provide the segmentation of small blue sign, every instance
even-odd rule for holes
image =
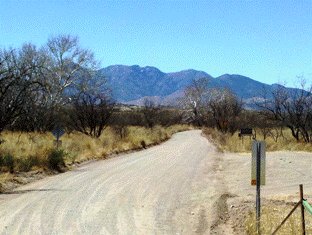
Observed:
[[[59,139],[63,134],[64,136],[65,131],[61,128],[60,127],[56,127],[53,131],[52,129],[52,134],[54,135],[57,140],[59,140]]]

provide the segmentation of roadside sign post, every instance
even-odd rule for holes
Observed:
[[[58,127],[56,127],[52,132],[52,133],[56,139],[54,142],[54,145],[57,147],[55,148],[59,148],[62,144],[62,140],[61,142],[60,138],[65,132],[62,128]]]
[[[243,144],[244,141],[244,136],[249,136],[250,138],[250,140],[253,135],[253,129],[251,128],[242,128],[241,130],[240,128],[240,133],[238,135],[241,139]]]
[[[252,162],[251,181],[251,185],[256,185],[256,216],[257,234],[260,234],[260,220],[261,213],[260,192],[260,187],[261,185],[265,185],[265,146],[266,146],[264,141],[253,141],[252,148]]]
[[[260,185],[261,165],[260,156],[261,158],[260,151],[261,145],[259,144],[257,144],[257,148],[256,165],[256,211],[257,229],[257,233],[260,234],[260,215],[261,211],[260,196]]]

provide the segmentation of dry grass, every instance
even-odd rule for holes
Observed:
[[[110,127],[106,128],[102,135],[97,139],[78,133],[65,134],[61,139],[62,141],[62,148],[66,154],[64,154],[64,158],[66,165],[68,165],[92,159],[99,159],[104,158],[110,154],[122,152],[130,150],[139,149],[149,145],[157,144],[169,138],[174,133],[188,129],[191,127],[184,125],[173,125],[175,126],[165,127],[157,126],[152,129],[149,129],[142,127],[131,126],[127,127],[126,136],[122,138]],[[45,134],[39,133],[4,132],[0,136],[4,141],[0,146],[0,153],[1,159],[5,158],[9,159],[13,158],[14,164],[14,172],[27,171],[38,169],[45,169],[48,165],[48,158],[49,154],[54,147],[53,143],[54,137],[50,132]],[[1,172],[7,172],[11,170],[4,163],[0,168]]]
[[[220,151],[235,152],[251,152],[251,144],[252,140],[249,136],[242,138],[238,137],[238,132],[233,135],[229,134],[224,134],[215,129],[209,128],[204,128],[204,132],[212,142],[214,142]],[[292,151],[312,151],[312,144],[310,143],[298,142],[291,136],[291,132],[285,128],[283,131],[283,136],[279,137],[277,141],[273,138],[269,136],[265,140],[267,148],[267,151],[279,151],[283,150]],[[256,134],[257,140],[264,140],[264,138],[260,131],[261,130],[256,130],[257,136]]]
[[[266,234],[271,234],[279,225],[291,210],[293,207],[293,205],[287,205],[285,204],[281,205],[277,205],[271,204],[273,205],[267,205],[262,208],[261,215],[261,234],[265,235]],[[301,234],[301,212],[299,206],[294,213],[290,217],[280,229],[276,234],[290,235],[294,235]],[[245,224],[245,230],[248,235],[256,235],[256,227],[255,210],[251,210],[248,215]],[[312,234],[312,218],[310,214],[305,213],[306,234]]]

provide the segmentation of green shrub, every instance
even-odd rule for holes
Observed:
[[[10,173],[13,173],[14,171],[14,159],[12,155],[10,154],[5,154],[1,156],[0,157],[0,167],[3,168],[3,167],[10,171]]]
[[[19,171],[26,172],[30,171],[34,166],[40,166],[40,162],[38,157],[36,156],[28,156],[28,157],[16,159],[16,164],[15,162],[16,167]]]
[[[52,149],[48,155],[48,167],[52,170],[56,170],[60,172],[63,172],[65,167],[66,167],[64,159],[67,154],[63,149]]]
[[[146,147],[146,143],[143,139],[141,142],[141,146],[145,149]]]

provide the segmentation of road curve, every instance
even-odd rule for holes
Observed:
[[[19,188],[10,194],[0,195],[0,234],[209,234],[212,213],[211,209],[215,195],[215,181],[213,172],[215,149],[201,134],[199,130],[176,133],[169,141],[143,151],[123,155],[111,159],[89,163],[72,171],[47,178]]]

